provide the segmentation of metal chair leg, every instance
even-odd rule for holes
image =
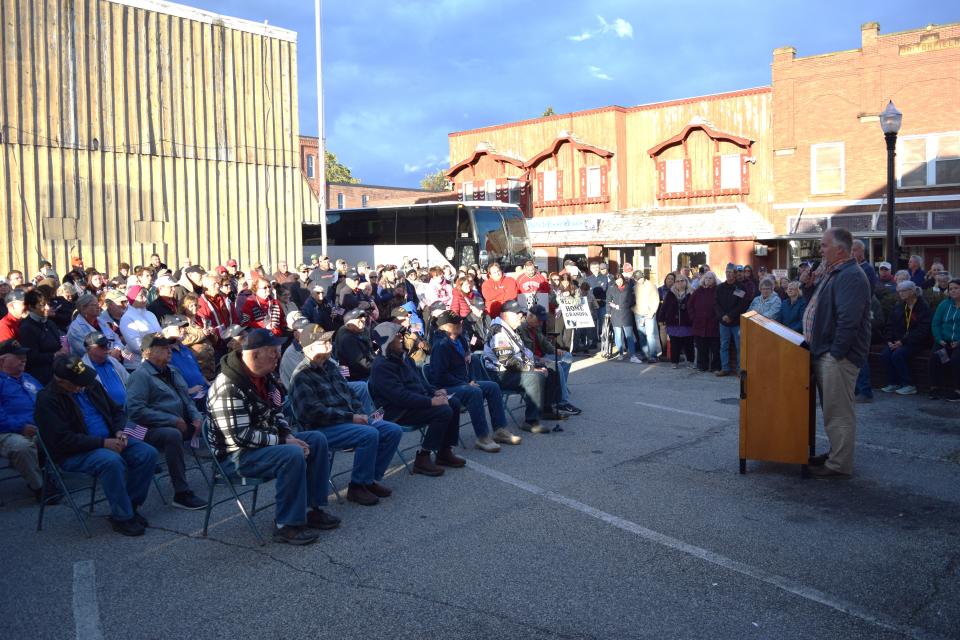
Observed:
[[[253,491],[251,511],[251,516],[256,514],[256,506],[258,495],[259,486],[256,486]]]
[[[97,486],[97,478],[95,475],[91,486],[90,495],[89,512],[91,515],[94,511],[95,499],[96,490]]]

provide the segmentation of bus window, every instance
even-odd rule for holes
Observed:
[[[513,209],[504,209],[502,213],[505,223],[510,246],[508,247],[512,264],[521,265],[527,260],[532,259],[533,255],[532,246],[529,239],[524,219],[519,210]]]
[[[427,218],[422,210],[411,209],[413,210],[397,210],[396,241],[397,245],[427,245]]]
[[[394,230],[394,219],[392,210],[371,210],[351,212],[345,215],[341,213],[338,223],[328,227],[329,238],[349,238],[349,243],[359,245],[376,245],[392,241]],[[329,244],[346,244],[343,242],[332,242]]]
[[[501,260],[507,253],[507,243],[502,218],[496,210],[491,208],[478,208],[473,211],[481,260],[481,266]]]

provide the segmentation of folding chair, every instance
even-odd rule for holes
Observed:
[[[521,410],[525,410],[525,404],[524,395],[522,391],[501,388],[501,393],[503,400],[504,409],[511,418],[516,426],[520,427],[524,422],[518,419],[515,411]],[[496,382],[482,363],[479,358],[473,357],[471,364],[471,369],[475,379]],[[510,400],[515,397],[518,401],[514,407],[510,407]]]
[[[332,472],[335,455],[339,451],[331,448],[329,451],[329,461],[331,472],[329,480],[329,484],[334,493],[339,504],[343,504],[343,500],[341,496],[338,488],[334,482],[334,479],[352,472],[352,467],[334,474]],[[355,448],[353,448],[338,450],[343,453],[351,453],[355,452]]]
[[[468,425],[472,427],[472,418],[469,418],[469,413],[465,405],[461,405],[461,418],[460,427],[466,426]],[[428,385],[432,385],[430,374],[430,366],[429,362],[422,366],[421,372]],[[458,441],[461,448],[466,448],[462,437],[458,431]],[[463,423],[462,416],[467,414],[468,418],[467,423]]]
[[[199,471],[204,480],[205,484],[210,487],[211,481],[203,467],[203,462],[200,458],[209,459],[209,455],[200,455],[200,451],[207,452],[207,450],[203,443],[199,443],[203,449],[199,449],[192,446],[188,440],[183,443],[184,450],[188,450],[192,455],[194,462],[193,466],[185,466],[185,473],[194,470]],[[153,478],[153,482],[158,495],[162,503],[166,506],[167,502],[163,495],[159,481],[169,477],[169,471],[167,467],[166,462],[161,452]]]
[[[413,469],[403,454],[415,448],[419,449],[422,445],[426,433],[427,425],[414,426],[406,425],[399,425],[404,433],[419,432],[420,436],[417,443],[403,448],[398,447],[396,454],[410,474],[413,474]]]
[[[48,490],[51,479],[59,488],[64,500],[71,508],[83,531],[88,538],[93,537],[86,523],[85,516],[72,495],[89,489],[89,501],[88,510],[92,515],[95,504],[106,501],[105,496],[96,501],[97,477],[84,473],[63,471],[54,462],[38,431],[35,437],[44,460],[45,478],[41,496],[37,527],[38,532],[42,530],[44,513],[48,500],[52,497]],[[68,480],[76,480],[81,481],[81,486],[68,486]]]
[[[211,468],[208,497],[203,528],[203,537],[207,536],[210,517],[213,507],[231,500],[235,501],[243,517],[254,533],[261,546],[267,543],[252,518],[256,513],[258,493],[260,485],[267,483],[270,479],[252,478],[241,477],[236,471],[234,463],[229,459],[222,462],[217,459],[215,450],[211,444],[209,432],[209,419],[205,417],[202,424],[201,435],[211,457]],[[230,489],[230,495],[214,503],[214,491],[218,482],[222,483]],[[241,497],[252,492],[252,501],[249,515],[243,504]],[[275,503],[260,507],[262,511]],[[242,487],[238,492],[237,486]]]

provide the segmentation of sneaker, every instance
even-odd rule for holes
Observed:
[[[467,461],[463,458],[456,455],[453,451],[453,447],[447,447],[436,453],[436,464],[439,465],[454,468],[461,468],[465,466]]]
[[[365,486],[368,491],[379,498],[386,498],[392,496],[392,490],[386,486],[375,481],[375,482]]]
[[[731,371],[725,370],[720,370],[715,373],[715,376],[720,377],[724,377],[728,376],[733,375]]]
[[[137,522],[135,518],[131,518],[126,520],[118,520],[110,517],[109,520],[114,531],[128,537],[136,537],[144,535],[145,531],[144,527]]]
[[[559,411],[573,415],[580,415],[582,412],[582,410],[575,406],[569,403],[564,403],[557,405],[558,412]]]
[[[672,369],[678,369],[680,368],[680,364],[678,363],[676,363],[672,365]]]
[[[443,475],[445,471],[442,467],[438,466],[432,459],[430,450],[419,450],[416,454],[414,462],[411,469],[411,474],[417,474],[426,475],[430,477],[438,477]]]
[[[514,445],[519,445],[522,441],[521,436],[514,434],[504,427],[502,427],[494,431],[492,438],[496,443]]]
[[[542,426],[539,422],[526,422],[520,427],[525,431],[536,434],[545,434],[550,433],[550,428]]]
[[[956,390],[953,390],[944,397],[947,402],[956,403],[960,402],[960,391]]]
[[[316,541],[319,537],[317,533],[308,529],[303,526],[296,526],[288,525],[283,527],[275,527],[272,538],[274,542],[295,545],[303,545],[310,544]]]
[[[893,384],[888,384],[879,390],[885,393],[892,393],[898,391],[901,386]]]
[[[644,364],[644,360],[641,359],[635,356],[631,356],[629,360],[631,363],[640,364]]]
[[[197,510],[205,508],[207,505],[206,501],[199,498],[191,491],[188,491],[175,494],[172,504],[175,507],[190,510]]]
[[[917,394],[917,390],[916,386],[912,385],[906,385],[901,387],[894,392],[900,395],[913,395]]]
[[[475,447],[476,448],[486,452],[495,453],[500,451],[501,449],[500,445],[495,442],[491,436],[485,436],[476,440]]]
[[[347,500],[354,502],[363,506],[372,506],[378,504],[379,498],[367,489],[365,485],[356,484],[351,482],[348,486],[347,493]]]
[[[322,509],[314,509],[307,513],[307,522],[306,527],[310,529],[327,530],[331,530],[336,528],[341,524],[341,519],[326,512]]]

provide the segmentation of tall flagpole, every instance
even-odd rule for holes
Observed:
[[[321,22],[321,0],[315,0],[316,62],[316,84],[318,127],[318,160],[317,165],[319,188],[318,206],[319,210],[319,221],[321,225],[321,253],[326,256],[328,241],[327,234],[326,195],[327,189],[325,167],[325,147],[322,69]]]

